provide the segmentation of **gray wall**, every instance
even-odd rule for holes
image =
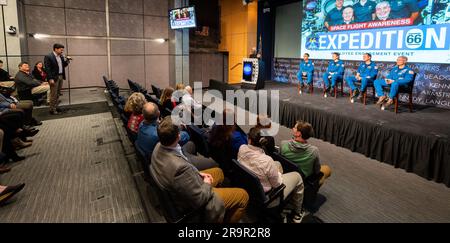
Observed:
[[[168,14],[169,6],[174,6],[173,0],[22,0],[24,7],[24,21],[26,28],[27,59],[32,63],[43,59],[43,56],[51,51],[53,43],[57,42],[66,45],[66,54],[72,56],[73,60],[68,69],[68,81],[64,85],[66,89],[70,83],[70,88],[96,86],[103,86],[102,75],[108,76],[116,81],[123,88],[128,88],[127,79],[128,78],[141,84],[149,89],[151,83],[162,87],[175,84],[175,33],[168,28]],[[38,33],[54,35],[50,38],[40,39],[29,37],[29,33]],[[170,40],[163,43],[152,41],[156,37]],[[107,26],[107,16],[109,20],[109,26]]]
[[[9,71],[13,77],[18,70],[18,65],[21,61],[22,57],[20,38],[21,35],[17,34],[15,35],[11,35],[5,32],[5,26],[7,31],[10,25],[16,27],[18,32],[20,33],[21,29],[19,25],[18,16],[18,11],[16,10],[20,8],[21,3],[14,0],[9,0],[7,6],[2,6],[3,11],[0,11],[0,58],[4,63],[4,69]],[[3,18],[5,22],[5,25],[3,25]]]
[[[276,11],[275,36],[275,57],[300,58],[300,44],[301,22],[302,2],[296,2],[291,4],[279,6]]]
[[[209,87],[209,80],[212,79],[219,81],[228,81],[228,56],[223,53],[219,52],[204,53],[198,52],[190,52],[189,57],[189,68],[190,84],[193,88],[193,82],[202,82],[203,87]]]

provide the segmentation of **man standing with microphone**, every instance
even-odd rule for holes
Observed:
[[[64,45],[57,43],[53,45],[53,52],[52,52],[45,56],[44,61],[45,68],[48,74],[47,78],[50,85],[50,114],[55,115],[59,114],[62,111],[57,107],[58,103],[58,100],[63,82],[65,78],[65,68],[69,65],[71,57],[67,58],[63,56],[64,49]]]

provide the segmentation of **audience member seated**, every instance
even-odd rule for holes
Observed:
[[[8,162],[10,158],[11,159],[16,162],[24,159],[26,157],[18,156],[13,146],[12,141],[17,137],[21,139],[25,142],[27,142],[27,137],[31,137],[37,134],[40,130],[27,128],[23,127],[23,115],[24,117],[23,111],[16,109],[0,108],[0,129],[3,130],[4,135],[3,138],[3,145],[2,150],[6,157],[4,161]]]
[[[38,121],[34,118],[32,117],[33,107],[33,102],[29,100],[20,100],[22,101],[17,100],[14,96],[11,96],[15,89],[14,87],[9,88],[7,87],[0,86],[0,108],[21,109],[24,113],[24,125],[35,126],[42,125],[42,122]]]
[[[157,131],[160,142],[156,145],[151,159],[150,170],[156,182],[170,194],[177,211],[183,213],[187,213],[202,208],[204,222],[217,222],[238,223],[245,212],[249,200],[249,196],[245,190],[238,188],[216,188],[223,182],[224,176],[222,170],[218,168],[213,168],[208,170],[200,171],[191,164],[188,157],[184,155],[179,144],[180,134],[178,126],[173,124],[170,117],[166,117],[160,124]]]
[[[186,86],[182,83],[177,83],[176,86],[175,90],[179,90],[184,91],[185,87]]]
[[[39,61],[35,64],[35,65],[33,69],[32,74],[35,79],[40,81],[42,82],[46,82],[47,80],[47,73],[45,71],[43,66],[43,62]]]
[[[160,103],[163,108],[166,108],[170,110],[174,110],[172,109],[176,106],[175,102],[172,101],[172,95],[174,91],[174,89],[170,87],[168,87],[164,89],[160,98]],[[169,115],[171,114],[167,114],[165,115]]]
[[[4,61],[0,60],[0,82],[2,82],[13,81],[14,79],[7,71],[3,69],[3,62]]]
[[[137,133],[139,128],[140,123],[142,122],[144,118],[142,114],[143,107],[147,102],[144,95],[140,92],[136,92],[131,94],[127,101],[125,105],[124,110],[126,113],[130,113],[130,115],[127,126],[132,132]]]
[[[184,93],[182,100],[183,98],[183,103],[190,105],[193,109],[202,109],[202,105],[193,98],[193,90],[191,86],[186,86],[185,89],[185,95]]]
[[[298,165],[301,171],[306,178],[314,174],[323,173],[323,176],[320,180],[320,186],[324,183],[325,179],[331,175],[331,170],[329,166],[325,165],[321,165],[319,157],[319,151],[317,147],[310,144],[306,141],[312,136],[314,132],[311,124],[302,121],[298,121],[292,130],[293,130],[293,139],[286,141],[282,141],[280,151],[283,156],[290,160]]]
[[[50,87],[48,83],[46,82],[41,83],[40,81],[33,78],[30,73],[30,69],[29,64],[25,62],[21,62],[19,65],[19,71],[15,77],[15,82],[20,99],[32,99],[34,98],[29,96],[34,95],[38,95],[48,93]]]
[[[156,145],[160,141],[157,133],[158,121],[159,116],[160,112],[157,106],[153,103],[149,102],[144,105],[143,112],[144,119],[139,128],[139,131],[137,137],[136,144],[144,153],[145,158],[151,159],[150,158]],[[202,156],[197,155],[196,151],[195,144],[189,141],[190,137],[186,131],[180,131],[180,139],[179,143],[182,148],[184,153],[190,160],[195,167],[200,170],[216,167],[219,166],[211,159],[205,158]]]
[[[6,173],[10,171],[11,169],[5,164],[9,161],[6,161],[6,155],[2,152],[0,152],[0,174]],[[4,150],[3,149],[3,145],[4,133],[2,129],[0,129],[0,151]]]
[[[235,122],[234,112],[233,110],[225,109],[223,112],[223,124],[214,124],[211,129],[208,136],[208,142],[210,150],[210,154],[213,159],[219,163],[220,167],[228,173],[230,168],[232,159],[236,159],[240,146],[247,143],[247,139],[246,135],[239,127]],[[227,123],[227,120],[232,122]]]
[[[47,74],[45,70],[44,69],[43,62],[39,61],[35,64],[33,71],[32,72],[33,77],[38,80],[42,82],[41,83],[47,82]],[[50,90],[48,90],[47,95],[47,104],[51,103],[50,102]]]
[[[292,212],[289,218],[296,223],[300,223],[304,214],[302,209],[303,193],[304,189],[302,177],[298,172],[293,172],[282,174],[281,164],[273,160],[270,156],[266,155],[262,147],[261,141],[264,140],[261,134],[261,130],[255,127],[250,129],[248,136],[249,145],[242,145],[239,150],[238,157],[238,161],[255,174],[259,179],[266,193],[284,183],[286,187],[283,192],[284,198],[286,198],[292,193],[294,193],[289,202],[289,206]]]
[[[14,186],[4,186],[0,185],[0,205],[3,205],[8,200],[23,189],[25,185],[26,184],[22,183]]]
[[[144,153],[145,158],[150,158],[155,146],[159,141],[157,133],[157,129],[159,122],[160,112],[158,106],[153,103],[149,102],[144,105],[142,113],[144,119],[140,124],[136,142],[139,147]],[[185,131],[181,131],[180,145],[186,144],[190,139],[189,134]]]
[[[263,149],[268,156],[269,154],[269,156],[275,152],[275,141],[273,136],[266,136],[265,134],[265,130],[270,129],[271,129],[272,124],[270,119],[267,115],[263,114],[259,114],[257,118],[257,123],[256,128],[258,128],[261,130],[262,138],[261,144]]]

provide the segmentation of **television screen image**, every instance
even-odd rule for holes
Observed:
[[[195,8],[192,6],[189,7],[187,7],[170,10],[169,15],[170,21],[170,25],[171,29],[193,28],[197,27],[196,26],[196,19]]]
[[[430,63],[450,63],[450,25],[449,4],[445,1],[430,1],[424,0],[410,1],[400,0],[396,1],[376,0],[367,0],[363,6],[359,0],[304,0],[303,19],[301,26],[301,53],[309,52],[315,59],[331,59],[331,52],[339,52],[348,60],[360,60],[363,53],[368,52],[375,56],[378,61],[392,61],[394,57],[401,55],[407,56],[409,62]]]
[[[253,67],[253,63],[251,62],[244,62],[243,69],[243,79],[246,81],[251,82],[252,80]]]

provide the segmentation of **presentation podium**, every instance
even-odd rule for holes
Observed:
[[[256,58],[244,58],[243,61],[243,76],[241,82],[241,87],[244,89],[254,89],[256,90],[264,88],[264,80],[261,79],[262,75],[260,75],[261,73],[261,69],[263,66],[262,61]]]

